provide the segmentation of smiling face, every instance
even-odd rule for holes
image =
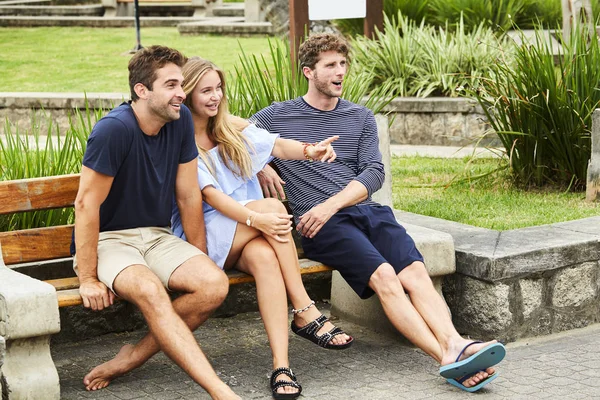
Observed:
[[[217,116],[219,110],[219,106],[223,97],[222,81],[217,71],[213,70],[208,70],[200,79],[190,94],[191,98],[191,107],[193,114],[199,117],[208,119],[208,118]]]
[[[303,70],[309,81],[309,88],[317,91],[322,97],[331,98],[341,97],[343,85],[343,80],[347,70],[347,61],[345,56],[335,51],[329,51],[320,53],[319,60],[315,65],[314,70],[304,66]]]
[[[169,63],[156,71],[156,79],[152,85],[152,90],[147,90],[147,102],[149,110],[156,116],[164,121],[165,123],[179,119],[181,106],[186,97],[182,87],[183,77],[180,67],[172,63]]]

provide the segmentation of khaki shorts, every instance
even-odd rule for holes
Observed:
[[[97,269],[98,279],[114,292],[113,284],[118,274],[131,265],[144,265],[159,277],[164,286],[168,289],[169,280],[173,272],[186,261],[195,256],[204,255],[202,251],[180,238],[173,235],[170,228],[154,227],[145,227],[114,231],[100,232],[98,246],[98,260]],[[78,274],[76,255],[74,261],[74,270]]]

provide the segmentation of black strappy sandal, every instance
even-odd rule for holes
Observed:
[[[281,367],[274,370],[271,375],[270,382],[272,393],[273,398],[277,400],[295,399],[299,397],[302,391],[302,387],[297,381],[296,377],[290,368],[286,367]],[[277,390],[282,387],[290,387],[297,388],[299,392],[293,393],[278,393]],[[282,374],[287,376],[293,381],[281,380],[275,380],[277,376]]]
[[[335,326],[328,332],[318,335],[318,332],[329,319],[325,316],[322,313],[318,318],[302,327],[298,327],[293,320],[291,326],[292,331],[296,334],[311,341],[321,347],[328,349],[340,350],[345,349],[351,346],[353,342],[352,336],[345,344],[340,345],[330,344],[330,342],[335,336],[346,333],[343,330]]]

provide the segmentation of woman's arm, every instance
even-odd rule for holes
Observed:
[[[286,242],[289,240],[281,237],[291,231],[292,227],[291,219],[292,215],[276,213],[259,213],[251,210],[238,203],[238,202],[214,187],[209,185],[202,189],[202,194],[205,202],[227,217],[240,223],[245,224],[267,234],[280,242]]]
[[[339,136],[333,136],[315,144],[304,144],[294,140],[278,138],[275,140],[275,144],[273,148],[272,155],[277,158],[289,160],[302,160],[309,157],[312,160],[319,160],[322,162],[331,162],[335,160],[336,155],[331,143],[339,138]]]

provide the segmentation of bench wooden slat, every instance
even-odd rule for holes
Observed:
[[[19,263],[48,260],[60,258],[70,257],[70,248],[73,225],[60,226],[5,232],[0,232],[0,240],[4,262],[8,265]]]
[[[72,277],[68,278],[64,278],[44,281],[54,286],[57,292],[59,307],[63,307],[82,304],[82,300],[79,294],[79,281],[77,277]],[[323,272],[331,271],[331,268],[314,261],[306,259],[300,259],[300,271],[302,275]],[[254,282],[254,278],[251,276],[242,272],[236,271],[228,271],[229,283],[232,285],[244,283]]]
[[[41,210],[57,208],[68,207],[73,205],[78,190],[79,180],[79,174],[68,175],[28,179],[8,181],[4,181],[0,182],[0,214],[8,214],[36,210]]]

